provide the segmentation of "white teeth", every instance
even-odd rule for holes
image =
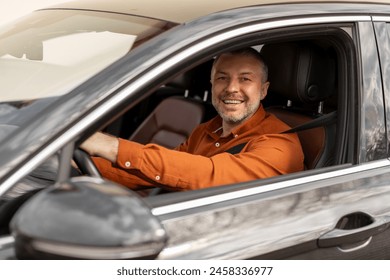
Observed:
[[[239,104],[243,102],[239,100],[238,100],[224,100],[223,102],[226,104]]]

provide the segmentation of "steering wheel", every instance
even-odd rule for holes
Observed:
[[[88,175],[92,177],[98,178],[102,178],[100,171],[99,171],[88,153],[83,150],[79,148],[75,148],[73,156],[73,159],[77,165],[82,174]],[[153,196],[166,192],[161,188],[155,188],[146,196]]]
[[[102,176],[89,154],[87,153],[83,150],[79,148],[78,148],[76,149],[75,149],[73,154],[73,158],[78,167],[82,173],[83,174],[91,176],[91,177],[102,178]]]

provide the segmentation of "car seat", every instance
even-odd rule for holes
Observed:
[[[188,96],[188,89],[190,86],[190,73],[185,73],[177,77],[168,84],[160,89],[167,96],[166,92],[175,92],[182,91],[182,96],[171,96],[164,98],[139,126],[128,139],[142,144],[153,143],[161,145],[168,148],[173,148],[179,145],[187,139],[191,133],[193,129],[203,121],[205,114],[205,110],[204,105],[201,100],[197,100]]]
[[[336,67],[335,58],[324,49],[309,42],[290,42],[286,43],[271,44],[263,46],[261,53],[268,65],[270,86],[268,95],[266,99],[271,99],[277,96],[284,98],[285,104],[278,106],[270,106],[265,110],[275,115],[291,127],[296,127],[310,122],[318,117],[325,115],[324,110],[325,101],[328,102],[335,99],[336,86]],[[334,160],[333,152],[336,133],[336,125],[334,120],[331,124],[322,124],[310,129],[302,129],[297,132],[301,143],[305,158],[304,162],[307,169],[317,168],[331,165]],[[326,109],[335,110],[334,106]]]

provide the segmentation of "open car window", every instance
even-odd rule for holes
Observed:
[[[347,116],[339,112],[346,112],[349,105],[345,100],[346,96],[351,100],[357,97],[352,92],[347,93],[348,79],[344,80],[340,77],[351,77],[355,74],[344,63],[352,45],[352,26],[333,27],[331,34],[321,35],[321,26],[317,26],[316,33],[311,29],[302,28],[301,32],[307,32],[306,36],[289,37],[277,36],[271,40],[256,40],[248,39],[248,46],[253,47],[261,53],[269,65],[269,75],[271,84],[267,96],[262,102],[267,112],[275,115],[293,128],[303,127],[298,132],[305,155],[305,164],[306,170],[297,174],[290,174],[296,177],[303,176],[309,171],[315,172],[322,168],[336,168],[340,165],[353,163],[353,159],[345,146],[345,142],[348,136],[345,123]],[[122,138],[139,142],[143,144],[154,143],[170,148],[177,146],[180,141],[185,141],[197,123],[187,122],[187,134],[176,135],[178,140],[172,143],[162,141],[159,137],[159,129],[167,131],[183,118],[197,119],[200,123],[205,122],[217,115],[211,101],[211,92],[210,75],[213,59],[218,53],[201,58],[202,63],[195,63],[193,67],[186,71],[181,71],[184,65],[172,71],[174,74],[142,101],[104,128],[104,131]],[[168,100],[175,100],[175,104],[180,104],[177,99],[187,103],[200,105],[204,110],[200,117],[198,113],[191,114],[188,110],[184,112],[180,110],[179,106],[160,108]],[[301,65],[310,55],[313,60],[313,65]],[[161,122],[167,122],[161,128],[157,122],[150,121],[157,118],[161,118]],[[169,138],[172,140],[177,132],[173,127]],[[166,116],[173,115],[164,119],[162,110],[166,110]],[[276,178],[270,180],[284,181],[284,177]],[[232,49],[234,44],[227,44],[226,49]],[[307,124],[311,124],[311,127],[303,128]],[[344,44],[341,49],[339,43]]]

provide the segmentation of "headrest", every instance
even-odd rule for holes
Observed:
[[[181,89],[189,89],[191,85],[191,77],[190,73],[186,72],[184,73],[182,73],[176,76],[168,82],[165,86]]]
[[[275,94],[279,94],[292,101],[297,101],[305,103],[317,103],[324,100],[335,92],[336,72],[335,60],[331,58],[327,52],[316,45],[304,42],[290,42],[292,43],[271,44],[263,46],[261,53],[265,60],[269,69],[270,93]]]
[[[199,65],[183,73],[177,75],[164,86],[185,89],[190,89],[194,95],[198,94],[203,97],[204,92],[206,91],[210,92],[211,88],[210,77],[211,67],[214,60],[210,60]]]

